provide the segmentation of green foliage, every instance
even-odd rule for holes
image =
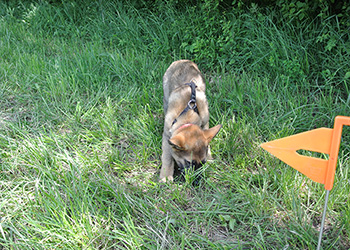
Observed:
[[[220,61],[224,49],[221,47],[225,45],[225,40],[228,39],[228,34],[230,27],[224,17],[222,17],[219,8],[219,1],[204,1],[199,7],[195,6],[188,10],[188,15],[195,18],[181,20],[181,23],[174,23],[175,27],[177,26],[184,27],[182,41],[180,48],[184,48],[184,51],[192,55],[194,60],[200,62],[210,68],[214,67],[218,62],[223,63],[226,61]]]
[[[316,42],[321,44],[325,51],[330,51],[334,48],[345,50],[344,46],[340,43],[338,38],[339,34],[346,34],[350,25],[350,5],[345,1],[326,1],[322,0],[316,1],[307,1],[303,2],[295,0],[293,1],[278,0],[276,5],[280,7],[284,20],[291,21],[294,25],[299,26],[306,22],[313,22],[315,19],[323,28],[317,36]],[[337,27],[338,34],[334,34],[332,27]]]
[[[348,65],[346,61],[338,61],[337,53],[341,53],[345,56],[349,56],[348,21],[346,9],[348,9],[346,2],[341,6],[324,2],[276,1],[276,3],[263,3],[264,9],[260,8],[258,4],[248,1],[244,4],[235,1],[231,6],[219,1],[203,1],[198,5],[191,3],[187,5],[180,1],[155,2],[151,9],[163,18],[163,22],[157,26],[166,27],[166,31],[157,32],[160,36],[154,38],[148,45],[151,51],[158,51],[161,46],[163,55],[173,58],[175,54],[195,60],[201,67],[207,70],[224,69],[228,71],[233,67],[247,71],[258,66],[262,72],[271,72],[267,75],[274,80],[277,72],[283,75],[283,81],[292,82],[300,78],[304,78],[308,81],[316,78],[323,81],[322,72],[326,70],[334,72],[332,86],[339,86],[344,90],[349,86],[346,76]],[[332,64],[319,64],[330,55],[334,55]],[[337,69],[330,67],[337,64]]]

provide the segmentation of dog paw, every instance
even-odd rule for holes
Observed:
[[[173,180],[173,176],[167,176],[169,177],[165,177],[159,180],[160,183],[173,182],[174,178]]]

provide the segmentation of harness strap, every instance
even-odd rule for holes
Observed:
[[[185,83],[185,85],[187,85],[191,87],[191,97],[185,109],[181,112],[179,116],[175,119],[174,120],[172,124],[173,126],[176,123],[178,118],[190,110],[194,110],[198,115],[199,113],[196,103],[196,87],[197,87],[193,81],[189,82],[191,83]]]

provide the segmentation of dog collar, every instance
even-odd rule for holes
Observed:
[[[181,125],[177,130],[185,128],[190,126],[194,124],[188,123]]]
[[[196,87],[197,87],[193,81],[192,81],[189,83],[184,84],[187,85],[191,87],[191,97],[185,109],[181,112],[179,116],[175,119],[174,120],[172,124],[173,126],[176,123],[178,118],[190,110],[194,110],[198,115],[199,113],[196,103]]]

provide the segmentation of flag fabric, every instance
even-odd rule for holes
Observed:
[[[316,129],[269,142],[261,144],[261,147],[270,153],[289,165],[305,175],[312,180],[325,185],[325,189],[331,190],[333,186],[335,170],[337,161],[341,137],[343,125],[347,125],[350,126],[350,117],[340,116],[335,117],[334,129],[326,128],[322,128]],[[322,153],[329,155],[329,159],[327,160],[319,158],[300,155],[297,151],[300,150],[304,150]]]

